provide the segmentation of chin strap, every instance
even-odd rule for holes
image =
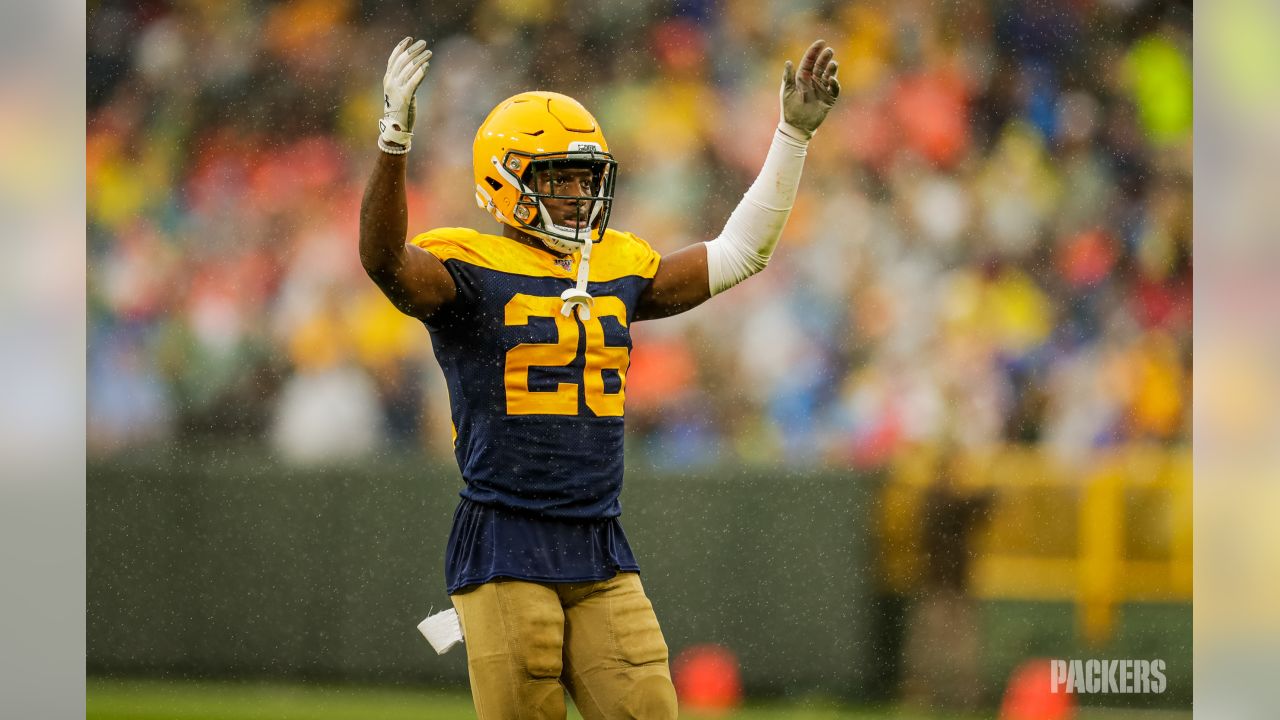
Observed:
[[[585,244],[581,252],[576,286],[568,289],[562,293],[561,298],[564,302],[561,310],[562,316],[569,317],[576,306],[580,320],[586,321],[591,318],[592,297],[587,291],[587,287],[589,275],[589,262],[593,244],[590,231],[588,231]]]

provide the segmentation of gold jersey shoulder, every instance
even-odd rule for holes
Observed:
[[[578,255],[568,256],[569,262],[545,250],[528,246],[504,236],[485,234],[469,228],[437,228],[418,235],[411,242],[443,261],[453,260],[496,271],[538,277],[576,278]],[[589,278],[591,282],[606,282],[630,276],[650,279],[655,275],[661,256],[646,242],[633,234],[609,229],[605,231],[604,237],[593,245]]]

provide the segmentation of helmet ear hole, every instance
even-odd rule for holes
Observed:
[[[485,179],[488,184],[492,187],[494,191],[498,191],[502,189],[503,185],[496,179],[490,176],[486,176]]]

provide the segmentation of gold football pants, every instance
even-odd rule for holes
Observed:
[[[562,719],[566,716],[564,693],[567,689],[585,720],[635,718],[658,720],[677,717],[677,703],[668,665],[668,648],[637,573],[627,572],[602,581],[561,584],[546,584],[514,580],[497,580],[468,589],[451,596],[463,629],[471,688],[479,720]]]

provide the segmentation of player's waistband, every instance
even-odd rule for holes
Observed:
[[[568,520],[532,515],[472,501],[464,497],[456,509],[446,552],[446,590],[452,594],[466,587],[504,578],[553,583],[582,582],[606,579],[621,571],[635,571],[639,569],[618,517],[589,520]]]

